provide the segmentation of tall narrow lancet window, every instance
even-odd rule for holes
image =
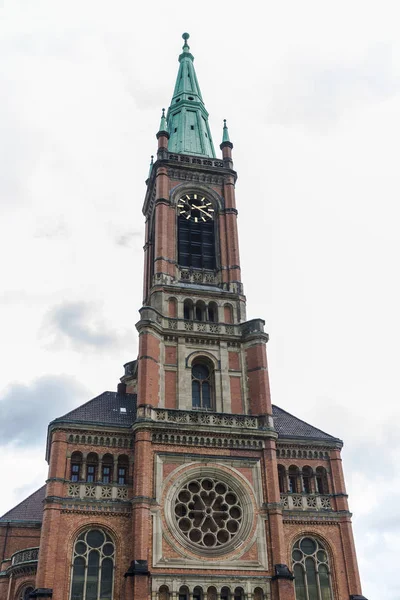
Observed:
[[[213,218],[204,216],[199,210],[186,208],[185,214],[179,214],[178,219],[178,261],[180,266],[211,270],[216,269],[215,234],[215,227]],[[200,196],[197,204],[201,204]],[[207,221],[202,221],[203,217]]]
[[[193,408],[209,410],[212,408],[212,400],[213,396],[212,389],[212,371],[208,364],[201,362],[195,362],[192,367],[192,406]]]
[[[309,537],[304,537],[296,542],[292,551],[293,569],[295,580],[295,584],[296,600],[333,600],[329,559],[326,549],[320,541]]]
[[[70,600],[112,600],[113,596],[113,587],[114,559],[115,549],[113,541],[107,533],[100,529],[92,529],[81,534],[75,542],[73,554],[71,588]]]

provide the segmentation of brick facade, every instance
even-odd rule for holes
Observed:
[[[138,359],[127,364],[117,394],[108,392],[50,424],[48,444],[49,471],[42,516],[34,522],[14,509],[0,520],[0,547],[4,550],[0,580],[0,600],[18,599],[29,584],[36,588],[35,595],[60,600],[71,599],[71,573],[76,539],[90,529],[102,531],[114,548],[113,600],[161,600],[182,598],[198,600],[200,587],[204,599],[295,600],[292,551],[298,540],[309,537],[322,545],[329,565],[332,600],[362,596],[340,456],[341,442],[271,405],[266,348],[268,338],[261,319],[246,322],[246,302],[241,281],[232,143],[222,143],[222,159],[169,153],[167,131],[158,132],[158,157],[149,176],[143,211],[145,216],[144,304],[140,311]],[[193,192],[207,199],[215,209],[216,269],[210,272],[180,265],[177,202]],[[210,374],[211,406],[193,406],[194,366],[206,365]],[[37,559],[17,552],[37,547]],[[29,498],[24,508],[29,513]]]

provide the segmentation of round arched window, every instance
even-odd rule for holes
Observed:
[[[330,573],[329,558],[325,548],[319,540],[309,537],[304,537],[297,541],[292,550],[293,569],[295,580],[296,600],[332,600],[331,576]]]
[[[115,546],[111,538],[105,531],[100,529],[92,529],[79,535],[74,545],[72,571],[71,595],[69,600],[112,600],[113,592],[113,581]]]

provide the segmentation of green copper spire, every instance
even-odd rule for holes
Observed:
[[[189,34],[185,32],[182,36],[184,40],[183,50],[179,57],[179,68],[172,100],[167,115],[168,131],[170,135],[168,150],[172,152],[211,157],[215,158],[215,153],[208,121],[208,113],[205,108],[193,63],[194,57],[190,52],[190,48],[187,42]]]
[[[222,142],[222,143],[229,142],[230,142],[229,134],[227,125],[226,124],[226,119],[224,119],[223,133]]]

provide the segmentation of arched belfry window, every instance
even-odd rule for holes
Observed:
[[[72,572],[70,600],[112,600],[113,596],[113,585],[114,563],[115,547],[111,538],[107,533],[100,529],[92,529],[81,534],[77,539],[74,546],[72,566]]]
[[[209,364],[205,362],[196,361],[192,366],[192,407],[198,409],[211,410],[213,405],[213,372]]]
[[[310,537],[303,537],[295,543],[292,551],[293,569],[295,580],[295,584],[296,600],[333,600],[331,581],[329,558],[325,548],[320,541]]]
[[[180,266],[211,270],[216,268],[215,234],[214,211],[209,213],[211,203],[200,195],[192,194],[188,194],[178,203],[178,261]],[[179,208],[181,203],[183,208]],[[201,208],[192,208],[197,206]],[[183,211],[181,215],[179,211]]]

